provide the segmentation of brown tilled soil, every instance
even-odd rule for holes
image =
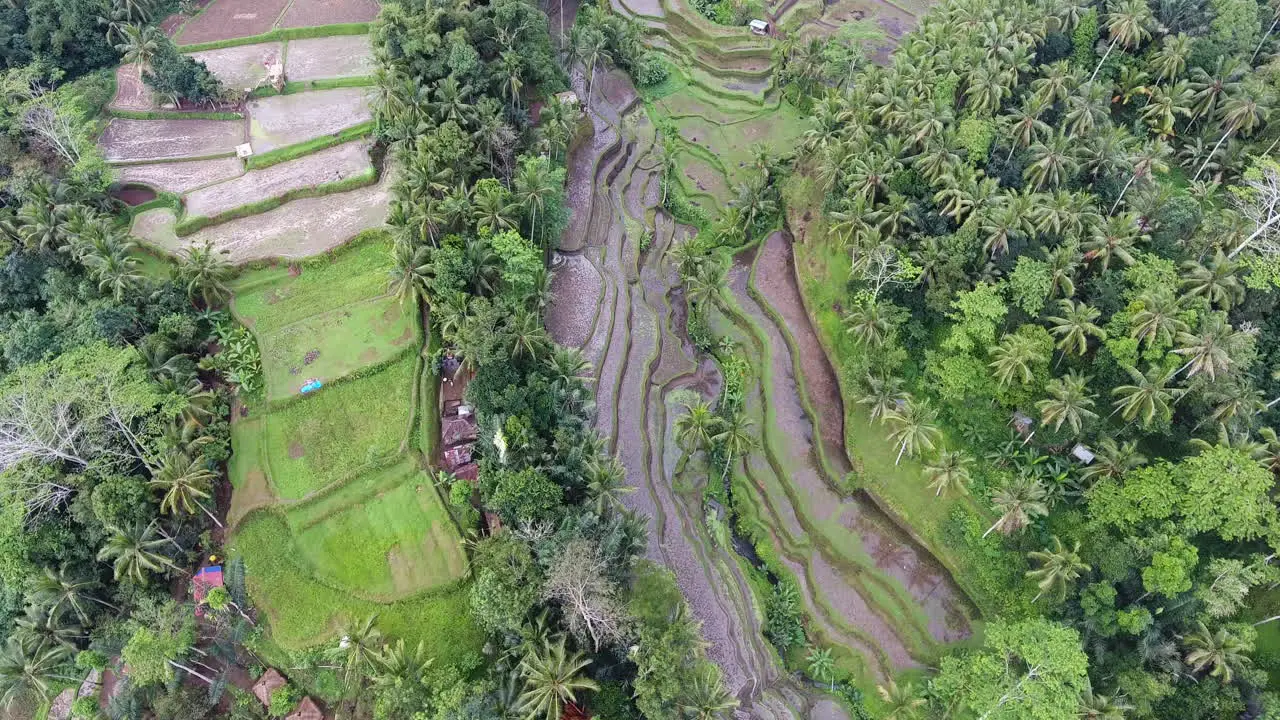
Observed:
[[[282,196],[294,190],[343,180],[372,168],[365,141],[355,141],[259,170],[251,170],[236,178],[191,192],[184,199],[187,215],[213,217],[238,207],[269,198]]]
[[[279,26],[286,28],[319,26],[344,23],[371,22],[376,18],[379,11],[379,4],[374,0],[294,0],[280,21]]]
[[[238,158],[228,157],[209,160],[158,163],[123,166],[115,169],[114,174],[117,181],[123,183],[134,183],[178,194],[184,193],[197,188],[235,178],[245,172],[243,164]]]
[[[196,158],[235,152],[235,146],[245,141],[244,121],[194,120],[133,120],[117,118],[111,121],[99,141],[107,160],[116,162]]]
[[[341,131],[372,119],[372,113],[369,103],[369,89],[356,87],[334,89],[267,97],[249,102],[247,108],[250,119],[250,134],[254,152],[259,154]]]
[[[234,90],[248,90],[257,87],[260,82],[266,78],[268,66],[279,62],[283,52],[283,42],[271,42],[198,52],[189,54],[193,59],[204,62],[208,69],[227,87]]]
[[[173,13],[160,22],[160,27],[166,36],[173,38],[175,34],[190,17],[190,16],[178,13]],[[213,0],[195,0],[197,11],[209,5]]]
[[[289,81],[310,81],[319,79],[361,77],[372,74],[374,63],[369,35],[339,36],[289,41],[285,71]]]
[[[116,80],[117,88],[116,95],[108,105],[108,109],[121,110],[146,111],[154,108],[155,102],[152,90],[143,82],[138,65],[128,64],[116,68]]]
[[[289,0],[215,0],[209,7],[182,27],[175,40],[180,46],[258,35],[271,30],[287,4]]]

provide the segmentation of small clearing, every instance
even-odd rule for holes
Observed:
[[[258,201],[283,196],[292,191],[339,181],[373,170],[366,141],[354,141],[293,160],[258,170],[251,170],[235,178],[191,192],[184,199],[187,217],[212,217]]]
[[[122,162],[192,158],[202,158],[235,153],[235,146],[245,141],[244,125],[243,121],[197,120],[135,120],[116,118],[111,120],[99,141],[109,162]]]
[[[278,25],[284,28],[306,27],[345,23],[371,22],[378,16],[379,4],[374,0],[293,0]]]
[[[260,154],[335,133],[371,120],[372,112],[369,103],[369,89],[356,87],[325,90],[268,97],[251,101],[247,107],[250,118],[250,139],[255,153]]]
[[[323,79],[361,77],[372,75],[374,65],[371,43],[368,35],[338,36],[289,41],[286,68],[287,78],[291,81],[311,81]]]
[[[114,173],[117,182],[144,185],[159,190],[180,194],[208,185],[225,181],[243,175],[245,171],[243,164],[237,157],[226,157],[217,159],[130,165],[115,168]]]
[[[284,44],[280,42],[270,42],[197,52],[189,54],[193,59],[203,62],[219,81],[229,88],[251,90],[267,77],[268,66],[279,63],[283,53]]]
[[[173,40],[180,45],[190,45],[259,35],[272,29],[283,11],[288,4],[288,0],[216,0],[183,26]]]
[[[236,263],[273,258],[300,259],[337,247],[364,230],[384,225],[388,213],[389,189],[388,173],[378,184],[346,192],[292,201],[264,213],[208,227],[180,239],[174,232],[176,219],[171,209],[163,208],[140,213],[132,225],[134,235],[170,253],[177,253],[208,238],[216,247],[230,251],[229,260]]]

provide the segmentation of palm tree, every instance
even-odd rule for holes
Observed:
[[[1049,592],[1058,597],[1059,603],[1065,598],[1068,587],[1084,573],[1092,569],[1080,559],[1079,552],[1080,545],[1077,541],[1069,552],[1064,546],[1057,535],[1051,537],[1051,546],[1042,551],[1033,551],[1028,554],[1028,559],[1040,566],[1032,570],[1026,571],[1025,576],[1035,581],[1039,590],[1035,600]]]
[[[141,27],[137,25],[126,25],[123,29],[123,41],[115,47],[122,55],[122,62],[131,63],[140,68],[146,67],[165,41],[158,28],[154,26]]]
[[[547,201],[560,190],[559,184],[553,182],[550,161],[545,157],[540,156],[525,161],[514,178],[514,196],[517,202],[530,218],[530,238],[537,241],[537,214],[545,209]],[[546,242],[540,244],[545,247]]]
[[[1124,703],[1122,699],[1094,693],[1091,687],[1081,691],[1077,716],[1081,720],[1124,720],[1127,712],[1133,709],[1130,705]]]
[[[1047,492],[1040,480],[1034,477],[1023,476],[996,492],[992,498],[993,505],[1001,514],[995,523],[984,533],[983,538],[998,529],[1006,536],[1024,528],[1036,517],[1048,515],[1048,508],[1046,504]]]
[[[1088,390],[1089,377],[1072,371],[1060,378],[1055,378],[1049,382],[1047,388],[1051,398],[1039,401],[1036,405],[1042,415],[1042,422],[1047,425],[1052,425],[1056,433],[1064,423],[1069,426],[1073,435],[1079,435],[1084,421],[1098,417],[1091,409],[1094,404],[1094,394]]]
[[[1206,265],[1192,260],[1184,263],[1182,288],[1189,296],[1204,296],[1211,304],[1227,311],[1244,297],[1244,289],[1237,275],[1239,267],[1218,248],[1213,257]]]
[[[1100,311],[1084,303],[1066,299],[1058,301],[1063,315],[1045,317],[1051,325],[1050,332],[1058,337],[1057,348],[1067,354],[1082,355],[1088,350],[1088,337],[1106,339],[1105,331],[1094,322],[1102,315]]]
[[[139,262],[132,252],[136,244],[119,234],[100,232],[94,234],[90,245],[85,250],[82,262],[98,282],[99,292],[109,292],[117,302],[121,301],[127,293],[141,284],[144,278],[139,270]]]
[[[502,263],[487,238],[479,237],[473,237],[467,239],[464,249],[464,257],[466,264],[471,270],[470,289],[473,295],[491,296],[496,293],[500,282]]]
[[[377,613],[368,616],[362,620],[350,623],[344,629],[337,644],[327,649],[324,654],[330,660],[340,664],[343,683],[348,692],[354,693],[358,696],[366,676],[377,667],[382,641],[382,632],[376,627]]]
[[[1187,70],[1187,60],[1192,50],[1192,38],[1184,33],[1178,33],[1174,35],[1167,35],[1162,39],[1160,49],[1151,57],[1151,68],[1154,72],[1158,82],[1169,82],[1175,80]]]
[[[835,665],[830,648],[820,648],[810,645],[806,659],[808,672],[811,677],[820,682],[829,681],[832,692],[834,691]]]
[[[1171,345],[1177,333],[1185,332],[1189,327],[1179,316],[1182,310],[1180,301],[1171,288],[1161,287],[1143,293],[1138,299],[1140,307],[1130,320],[1130,336],[1141,343],[1145,342],[1148,349],[1155,345],[1164,346]]]
[[[900,685],[891,677],[885,684],[876,686],[876,690],[881,700],[886,706],[886,713],[883,720],[913,720],[918,717],[919,710],[927,703],[926,699],[920,696],[913,682],[906,682]]]
[[[1145,123],[1158,137],[1158,141],[1175,135],[1175,126],[1179,117],[1191,117],[1195,94],[1190,82],[1180,81],[1169,87],[1158,86],[1151,90],[1147,105],[1141,111],[1140,116]]]
[[[588,495],[595,500],[597,514],[604,515],[608,510],[623,510],[622,496],[634,492],[636,488],[625,484],[626,480],[625,472],[621,464],[614,459],[603,460],[597,457],[587,462],[586,474]]]
[[[1167,172],[1169,168],[1167,161],[1169,154],[1169,146],[1159,139],[1143,143],[1141,147],[1132,157],[1133,171],[1111,208],[1108,215],[1114,214],[1124,196],[1135,181],[1142,178],[1148,178],[1155,174]]]
[[[716,665],[706,664],[702,671],[695,674],[683,697],[678,703],[680,708],[690,720],[711,720],[722,717],[727,712],[737,707],[740,703],[723,685],[720,669]]]
[[[177,566],[167,557],[159,552],[159,548],[171,541],[157,535],[155,522],[148,525],[134,524],[124,528],[108,527],[111,535],[97,554],[97,559],[101,561],[112,560],[114,568],[114,577],[116,581],[126,576],[140,584],[145,582],[147,573],[160,571],[165,568],[177,570]]]
[[[1195,630],[1190,634],[1182,637],[1186,650],[1184,661],[1194,673],[1202,673],[1207,670],[1209,675],[1218,679],[1225,684],[1230,684],[1238,671],[1248,666],[1252,661],[1247,655],[1253,648],[1252,643],[1243,640],[1225,627],[1211,633],[1202,621],[1197,621]]]
[[[945,491],[949,494],[967,495],[969,491],[970,477],[970,467],[974,459],[962,450],[954,451],[943,449],[935,458],[925,464],[925,474],[929,481],[928,487],[936,490],[935,496],[939,496]]]
[[[1233,362],[1230,352],[1236,347],[1242,335],[1232,328],[1222,313],[1212,313],[1203,319],[1199,333],[1179,332],[1176,337],[1176,341],[1179,346],[1173,353],[1188,357],[1187,361],[1175,374],[1187,371],[1187,379],[1203,372],[1212,380],[1219,374],[1226,372]]]
[[[1094,227],[1090,236],[1083,246],[1085,250],[1084,259],[1089,262],[1100,261],[1101,268],[1105,273],[1113,259],[1118,259],[1126,266],[1132,265],[1135,261],[1133,250],[1138,240],[1144,238],[1138,216],[1133,213],[1124,213],[1119,215],[1113,215]]]
[[[193,300],[198,296],[206,307],[213,307],[231,297],[231,291],[226,284],[236,271],[224,257],[229,254],[229,250],[214,250],[211,240],[207,239],[200,244],[187,247],[182,253],[174,271],[175,279],[186,288],[187,296]]]
[[[851,335],[858,345],[874,350],[883,346],[893,329],[893,325],[885,311],[885,306],[874,300],[866,299],[857,303],[845,317],[846,332]]]
[[[520,92],[524,85],[522,78],[522,61],[518,53],[509,50],[501,53],[500,62],[502,73],[500,77],[502,92],[509,97],[511,103],[518,109],[520,108]]]
[[[1073,139],[1064,133],[1059,132],[1049,138],[1047,142],[1038,142],[1030,147],[1031,161],[1024,172],[1024,176],[1038,191],[1048,186],[1058,186],[1064,184],[1075,175],[1078,165],[1076,158],[1076,152]]]
[[[612,56],[609,50],[609,42],[607,36],[598,28],[591,26],[575,26],[571,32],[571,54],[574,59],[579,61],[588,69],[588,77],[585,89],[586,93],[586,110],[590,112],[591,100],[594,89],[594,76],[596,69],[601,63],[610,61]]]
[[[676,419],[674,428],[678,443],[686,454],[692,454],[710,447],[714,436],[721,422],[706,402],[696,401],[686,405],[686,412]]]
[[[61,645],[42,646],[25,644],[11,637],[0,651],[0,705],[11,709],[17,702],[35,699],[44,703],[52,700],[51,690],[55,683],[79,682],[80,678],[61,675],[58,671],[66,662],[71,652]]]
[[[1096,451],[1095,461],[1081,472],[1081,480],[1090,481],[1096,478],[1118,478],[1128,471],[1146,464],[1147,458],[1138,452],[1136,442],[1132,441],[1126,441],[1118,445],[1113,438],[1105,438]]]
[[[546,353],[553,344],[547,332],[540,316],[534,312],[521,308],[516,311],[511,323],[511,358],[516,359],[527,357],[536,361]]]
[[[1024,385],[1030,382],[1034,376],[1033,367],[1046,359],[1033,339],[1021,334],[1009,333],[1003,337],[997,347],[992,350],[993,361],[988,364],[994,370],[997,381],[1002,387],[1009,385],[1016,381]]]
[[[521,696],[520,709],[526,720],[560,720],[567,704],[577,703],[577,693],[584,690],[599,690],[599,685],[579,673],[591,663],[591,659],[577,652],[569,654],[565,647],[566,639],[564,635],[560,635],[557,642],[544,641],[542,647],[532,650],[524,657],[519,666],[527,688]]]
[[[755,423],[743,413],[739,411],[722,420],[719,426],[719,430],[712,438],[713,442],[725,452],[726,458],[724,467],[722,471],[722,478],[726,476],[732,460],[736,457],[741,457],[753,450],[757,445],[756,438],[751,431]]]
[[[901,379],[894,376],[881,377],[869,374],[866,379],[865,391],[860,395],[857,402],[868,407],[871,421],[879,420],[883,421],[890,412],[904,405],[908,400],[908,395],[901,388]]]
[[[28,591],[28,599],[39,606],[47,609],[51,617],[64,611],[69,608],[77,617],[83,625],[88,625],[90,621],[85,602],[94,602],[115,610],[119,608],[95,596],[95,591],[101,587],[101,583],[91,576],[73,573],[65,565],[57,571],[46,567],[43,574],[32,577]]]
[[[899,464],[904,453],[913,456],[934,449],[943,434],[935,424],[937,412],[923,403],[908,403],[905,407],[891,411],[884,418],[890,426],[889,439],[900,448],[894,464]]]
[[[1127,49],[1132,49],[1151,36],[1148,28],[1153,22],[1152,14],[1145,0],[1121,0],[1115,9],[1107,14],[1105,23],[1111,42],[1089,79],[1092,82],[1116,45],[1120,44]]]
[[[1116,410],[1126,422],[1131,422],[1136,418],[1141,418],[1143,426],[1148,427],[1156,417],[1168,418],[1170,414],[1170,403],[1180,391],[1168,389],[1168,383],[1174,378],[1175,370],[1153,366],[1144,374],[1131,367],[1124,367],[1134,383],[1117,386],[1112,393],[1117,397],[1113,404]]]
[[[1042,119],[1049,105],[1037,95],[1028,95],[1018,109],[1002,117],[1005,127],[1005,131],[1011,138],[1009,153],[1005,161],[1010,160],[1017,149],[1030,147],[1050,136],[1053,129]]]
[[[211,484],[219,476],[209,468],[204,458],[199,455],[193,458],[178,450],[170,450],[164,457],[159,467],[152,468],[152,477],[147,486],[163,491],[160,505],[161,513],[181,513],[194,514],[197,507],[222,528],[222,523],[201,501],[211,498]]]
[[[1269,98],[1259,90],[1254,90],[1246,87],[1245,91],[1229,96],[1223,106],[1221,122],[1224,132],[1192,179],[1197,180],[1221,145],[1231,136],[1238,132],[1249,135],[1258,127],[1266,122],[1270,112]]]
[[[426,296],[426,279],[431,268],[430,261],[430,249],[425,245],[413,245],[404,238],[400,238],[392,247],[393,265],[388,272],[388,291],[394,294],[402,305],[407,300]]]
[[[740,183],[735,190],[735,196],[730,205],[740,209],[744,233],[748,239],[752,238],[752,233],[760,220],[769,216],[777,211],[777,205],[768,195],[768,188],[763,179],[759,178],[753,181]]]
[[[474,199],[473,212],[477,231],[489,230],[494,233],[515,228],[515,219],[520,211],[520,204],[512,201],[509,192],[499,184],[478,184],[478,190]]]

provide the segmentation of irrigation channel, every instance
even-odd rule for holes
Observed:
[[[742,702],[742,718],[845,718],[841,706],[784,671],[763,635],[763,616],[739,561],[710,537],[699,491],[672,480],[680,454],[674,438],[674,424],[690,391],[714,401],[722,383],[714,362],[698,357],[687,337],[682,292],[666,251],[693,236],[693,229],[676,223],[661,209],[655,129],[628,78],[617,72],[597,72],[588,114],[594,132],[575,146],[569,159],[569,202],[574,214],[556,256],[547,326],[559,344],[582,348],[597,374],[598,429],[610,440],[637,491],[626,497],[630,507],[650,517],[648,556],[673,570],[710,645],[708,652]],[[813,635],[859,654],[868,680],[877,681],[936,656],[938,645],[968,636],[970,608],[946,571],[865,496],[843,496],[832,488],[851,467],[844,445],[843,410],[838,384],[804,308],[793,267],[789,235],[777,231],[762,244],[735,257],[716,330],[735,338],[751,359],[753,380],[745,403],[760,436],[760,449],[733,469],[757,495],[749,500],[800,588]],[[580,72],[574,82],[580,97],[586,96]]]

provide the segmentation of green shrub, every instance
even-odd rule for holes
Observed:
[[[634,77],[636,84],[643,87],[651,87],[663,82],[668,78],[669,74],[668,66],[658,53],[651,51],[646,51],[642,56],[636,66]]]
[[[368,121],[334,134],[326,135],[304,142],[269,151],[258,155],[250,156],[246,162],[246,169],[260,169],[308,155],[370,134],[374,128],[374,121]]]
[[[301,700],[301,694],[290,683],[278,688],[271,693],[268,714],[272,717],[283,717],[291,712]]]
[[[1099,26],[1097,12],[1094,8],[1090,8],[1083,14],[1072,35],[1073,54],[1072,61],[1079,69],[1091,70],[1096,58],[1096,54],[1094,48],[1098,38]]]
[[[106,668],[109,660],[105,653],[95,650],[85,650],[78,653],[75,660],[76,667],[87,670],[90,669],[102,670]]]
[[[74,700],[71,707],[71,716],[78,719],[91,720],[100,717],[98,698],[94,695],[80,697]]]
[[[221,95],[223,89],[221,84],[202,62],[179,52],[177,48],[168,38],[160,36],[157,49],[149,64],[149,70],[143,72],[143,81],[160,95],[197,103],[215,100]]]
[[[794,583],[789,580],[782,580],[775,585],[773,594],[766,603],[766,624],[765,633],[768,638],[778,649],[783,655],[792,648],[804,646],[806,640],[802,620],[802,611],[799,593]]]

